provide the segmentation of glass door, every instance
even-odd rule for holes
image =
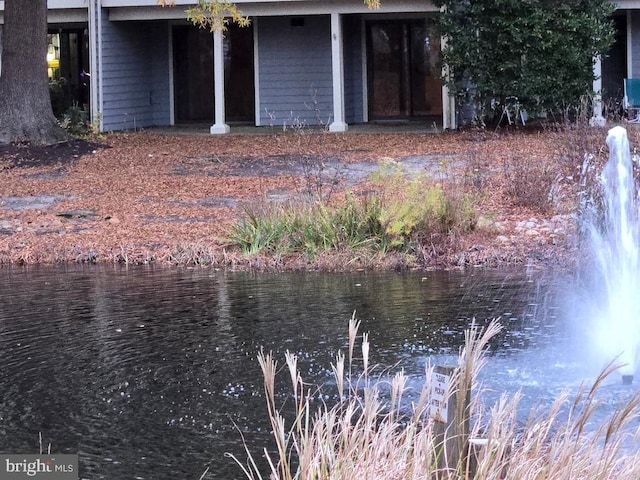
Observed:
[[[213,122],[214,101],[213,50],[213,38],[211,33],[207,30],[185,25],[186,26],[174,26],[173,33],[174,87],[175,103],[175,123],[198,122]]]
[[[213,122],[214,102],[213,37],[211,32],[191,26],[174,26],[173,35],[175,113],[176,123],[201,122]],[[254,121],[254,100],[253,27],[240,27],[231,24],[225,33],[224,44],[225,94],[226,121]]]
[[[369,114],[370,120],[389,119],[403,119],[442,115],[442,94],[439,62],[440,40],[435,31],[430,20],[400,20],[398,21],[370,21],[367,27]]]

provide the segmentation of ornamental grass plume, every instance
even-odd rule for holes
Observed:
[[[258,480],[398,480],[508,480],[577,480],[637,480],[640,476],[640,450],[627,447],[637,434],[631,426],[640,416],[640,394],[636,393],[603,421],[597,422],[594,416],[600,405],[596,394],[603,381],[619,367],[609,364],[589,388],[581,388],[571,402],[569,393],[563,393],[551,405],[533,412],[524,426],[516,419],[521,393],[505,394],[489,408],[481,404],[476,377],[486,360],[485,353],[490,342],[502,329],[498,320],[493,320],[485,329],[473,324],[465,331],[465,342],[453,371],[445,401],[449,401],[449,410],[455,410],[450,424],[442,425],[431,416],[431,380],[434,369],[429,363],[425,369],[425,380],[419,392],[410,389],[404,371],[390,375],[388,370],[376,375],[372,366],[355,373],[355,353],[360,323],[353,314],[349,324],[348,359],[339,351],[332,367],[338,393],[333,402],[313,403],[320,389],[304,382],[297,365],[297,357],[288,351],[285,356],[292,387],[293,409],[289,400],[279,407],[276,402],[275,381],[279,366],[271,353],[259,352],[258,361],[263,373],[266,404],[276,450],[263,449],[269,471],[261,471],[248,448],[246,463],[228,454],[241,467],[247,479]],[[368,338],[362,334],[361,343],[364,365],[368,365]],[[293,419],[288,426],[285,417]]]

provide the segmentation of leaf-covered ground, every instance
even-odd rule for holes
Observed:
[[[148,132],[113,134],[95,143],[77,141],[44,149],[21,146],[0,146],[0,263],[110,262],[205,263],[236,268],[340,268],[343,260],[322,259],[312,266],[299,259],[245,258],[224,242],[225,231],[243,215],[243,206],[272,201],[293,200],[309,193],[337,198],[346,190],[365,191],[368,175],[381,162],[398,161],[414,172],[424,171],[436,180],[455,182],[475,191],[480,199],[481,222],[471,235],[450,240],[445,248],[434,248],[417,266],[425,268],[531,262],[563,262],[576,245],[572,217],[580,160],[586,151],[602,158],[606,130],[590,130],[588,134],[571,135],[553,132],[514,132],[510,133],[460,132],[433,134],[328,134],[322,133],[208,136]],[[527,168],[548,165],[558,170],[553,208],[539,208],[513,196],[527,197],[511,184],[523,175],[538,175]],[[536,182],[518,187],[535,191]],[[378,266],[392,265],[381,261]]]

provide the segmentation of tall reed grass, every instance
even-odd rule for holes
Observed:
[[[358,337],[359,322],[354,315],[349,324],[349,340],[347,357],[339,351],[332,366],[336,383],[337,401],[316,406],[312,401],[318,389],[305,383],[297,365],[297,357],[288,351],[285,356],[286,371],[291,380],[291,392],[285,404],[278,407],[275,379],[279,371],[278,362],[270,353],[259,353],[258,360],[263,373],[266,405],[275,443],[275,450],[263,450],[268,466],[267,471],[261,471],[252,453],[248,451],[246,463],[230,455],[239,465],[248,479],[296,480],[479,479],[565,480],[640,479],[640,452],[623,446],[633,440],[639,414],[640,396],[636,394],[607,417],[605,421],[597,423],[594,414],[600,408],[596,393],[603,382],[617,367],[612,365],[606,367],[591,386],[580,390],[573,399],[565,392],[549,407],[533,413],[523,426],[516,417],[521,394],[504,395],[488,410],[479,400],[476,378],[485,361],[484,353],[490,341],[502,328],[495,320],[483,330],[474,325],[466,331],[465,342],[455,366],[448,395],[456,395],[455,420],[444,429],[430,416],[431,366],[426,367],[424,384],[419,392],[409,390],[407,377],[402,370],[392,376],[376,374],[369,362],[370,343],[367,334]],[[357,338],[360,338],[361,358],[357,368],[354,356]],[[293,414],[291,423],[284,420]]]

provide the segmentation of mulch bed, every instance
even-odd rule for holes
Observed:
[[[472,172],[482,173],[480,188],[485,189],[482,211],[500,219],[516,220],[542,214],[514,206],[505,195],[499,177],[505,161],[522,158],[530,162],[547,161],[561,154],[558,134],[531,135],[522,133],[494,134],[463,132],[436,134],[377,134],[233,135],[219,136],[175,135],[141,132],[108,135],[96,142],[76,140],[48,147],[23,145],[0,145],[0,263],[113,262],[140,263],[204,263],[235,268],[341,268],[344,258],[332,263],[325,258],[311,266],[300,259],[245,258],[224,242],[227,229],[243,215],[243,207],[272,199],[293,198],[309,188],[309,173],[328,172],[327,165],[372,164],[408,158],[425,158],[425,171],[434,172],[449,168],[451,178],[463,179]],[[397,258],[361,268],[431,267],[444,268],[468,264],[495,266],[532,261],[553,262],[570,250],[571,245],[536,244],[526,237],[512,245],[495,243],[496,232],[479,231],[437,250],[431,265],[411,265]],[[25,199],[32,199],[36,207],[15,207]],[[347,188],[365,188],[366,177]],[[348,186],[343,182],[335,195]]]

